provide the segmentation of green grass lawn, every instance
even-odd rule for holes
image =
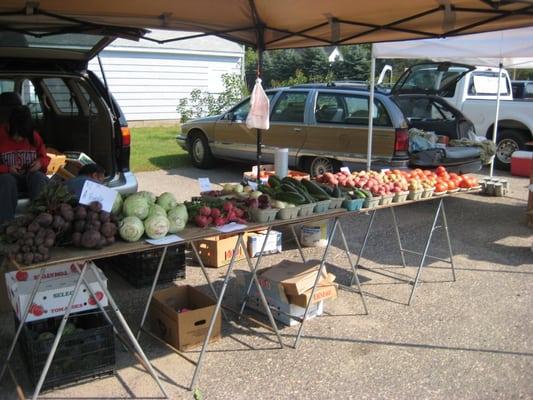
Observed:
[[[179,127],[174,126],[164,127],[153,127],[131,128],[132,141],[130,162],[133,172],[150,171],[161,169],[170,169],[177,168],[190,163],[188,155],[176,142],[175,138],[180,130]]]

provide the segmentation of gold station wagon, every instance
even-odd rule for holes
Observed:
[[[275,148],[289,148],[289,165],[297,169],[307,171],[313,176],[339,169],[343,164],[366,163],[369,104],[369,92],[364,87],[345,84],[339,85],[309,84],[285,88],[279,88],[266,91],[270,101],[270,129],[263,132],[263,162],[273,163]],[[193,165],[200,168],[208,168],[214,166],[216,159],[256,161],[256,129],[247,129],[245,121],[251,105],[248,98],[221,115],[190,120],[182,125],[182,133],[177,136],[177,143],[190,154]],[[408,121],[391,95],[376,91],[374,101],[372,161],[382,166],[405,167],[410,163]],[[430,163],[447,164],[429,157]],[[476,161],[479,170],[479,155]]]

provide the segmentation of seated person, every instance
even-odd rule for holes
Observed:
[[[47,155],[45,146],[41,137],[34,129],[30,109],[25,106],[17,106],[12,110],[7,124],[0,124],[0,224],[14,218],[20,192],[27,192],[31,200],[36,198],[48,181],[46,173],[50,159]]]
[[[77,176],[69,180],[65,183],[70,192],[78,199],[80,198],[83,187],[86,181],[89,180],[100,184],[104,181],[105,175],[105,169],[96,163],[92,163],[82,166]]]

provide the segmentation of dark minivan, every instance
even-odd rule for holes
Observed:
[[[55,149],[62,153],[84,153],[106,169],[106,184],[123,194],[135,192],[137,188],[137,180],[129,168],[130,148],[130,133],[126,120],[117,103],[95,73],[88,70],[88,62],[102,49],[114,40],[115,36],[71,33],[39,37],[13,32],[0,32],[0,93],[12,93],[1,97],[5,99],[21,98],[23,104],[30,108],[36,128],[41,135],[47,147]],[[0,123],[6,122],[13,105],[6,102],[0,105]]]

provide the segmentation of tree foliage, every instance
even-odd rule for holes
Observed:
[[[240,75],[236,74],[223,74],[222,78],[224,90],[218,94],[214,94],[207,91],[203,91],[199,89],[194,89],[188,97],[180,99],[177,107],[177,111],[180,115],[180,120],[183,123],[191,119],[211,115],[216,115],[221,113],[226,109],[233,105],[249,94],[246,83],[242,79]]]

